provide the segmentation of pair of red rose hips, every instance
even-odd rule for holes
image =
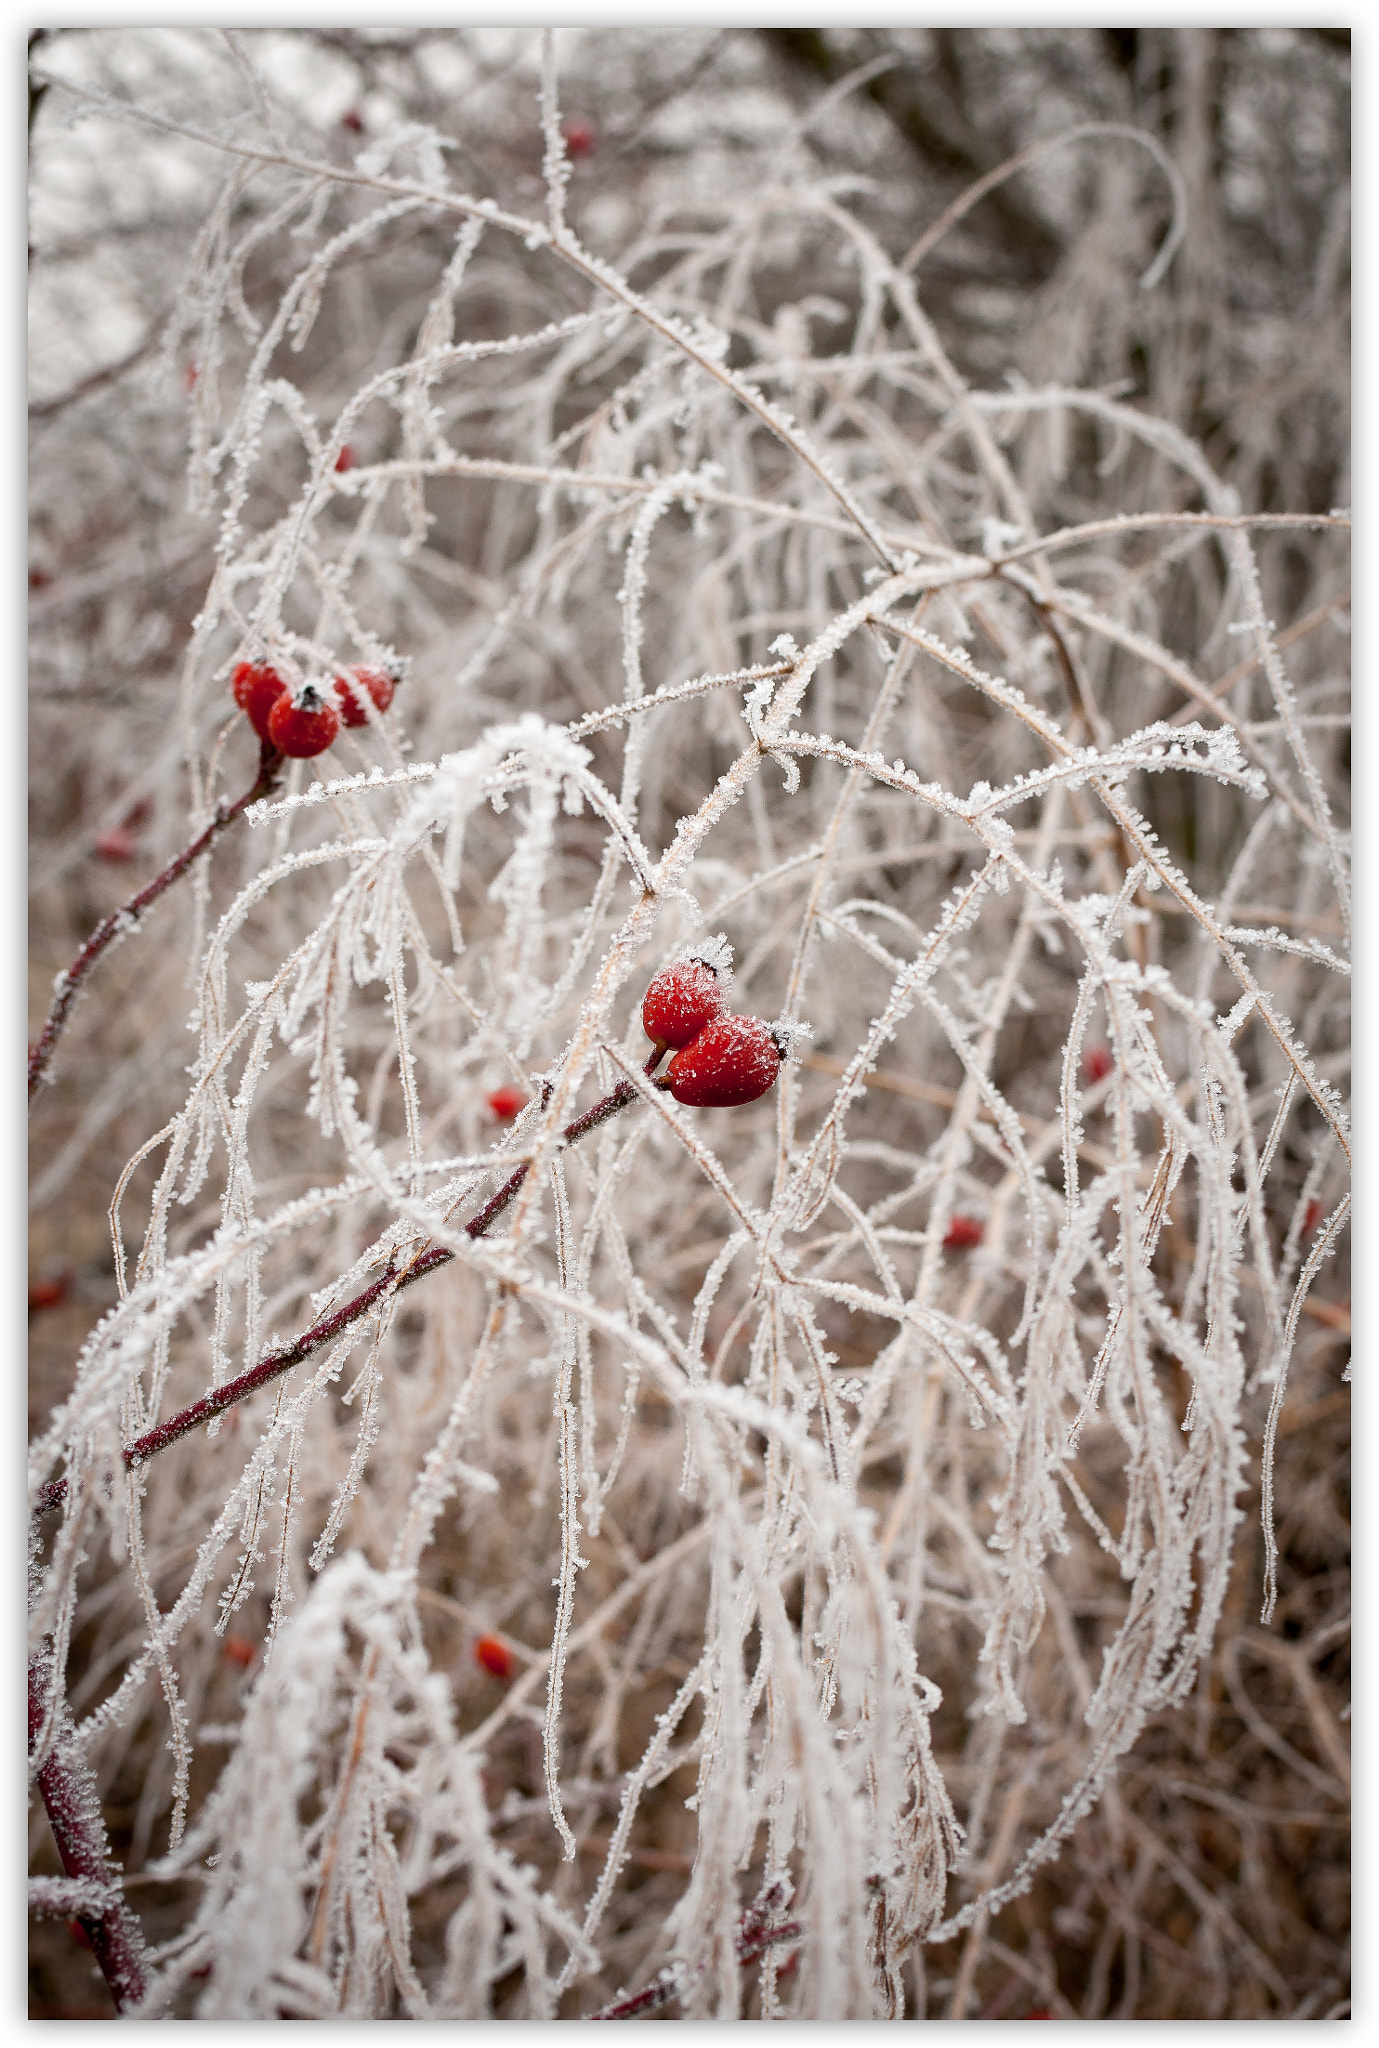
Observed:
[[[266,663],[242,662],[232,676],[232,694],[237,705],[244,711],[259,738],[289,758],[311,758],[329,749],[343,724],[354,729],[368,724],[368,716],[360,697],[366,695],[380,715],[391,706],[397,678],[387,671],[358,664],[334,680],[334,702],[311,682],[294,695],[275,669]]]
[[[771,1089],[781,1068],[783,1048],[781,1036],[759,1018],[726,1012],[724,979],[709,959],[691,954],[669,964],[651,981],[642,1006],[643,1025],[660,1052],[674,1051],[665,1074],[658,1083],[683,1105],[700,1107],[733,1107],[754,1101]],[[727,960],[725,947],[717,956]]]

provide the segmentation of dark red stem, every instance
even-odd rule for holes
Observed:
[[[291,1344],[267,1355],[253,1368],[213,1390],[124,1447],[122,1454],[127,1469],[141,1464],[182,1437],[293,1368],[366,1314],[387,1292],[401,1290],[453,1260],[453,1251],[434,1245],[417,1256],[399,1272],[392,1263],[358,1295],[300,1335]],[[623,1081],[608,1095],[564,1127],[564,1142],[573,1144],[636,1100],[637,1090]],[[464,1229],[472,1240],[483,1236],[511,1202],[526,1176],[530,1162],[522,1162]],[[58,1507],[67,1495],[66,1479],[47,1482],[39,1492],[36,1511],[41,1514]],[[650,1056],[644,1069],[649,1075],[663,1056],[663,1048]]]
[[[54,998],[39,1038],[30,1046],[28,1062],[28,1095],[31,1100],[48,1067],[51,1057],[85,977],[118,934],[133,928],[146,910],[206,851],[223,830],[253,802],[271,792],[284,758],[266,742],[262,743],[258,775],[252,787],[233,803],[222,803],[207,828],[149,883],[98,925],[59,980]]]
[[[94,1775],[71,1739],[70,1719],[65,1700],[60,1705],[56,1744],[36,1776],[65,1874],[72,1879],[92,1881],[106,1889],[107,1901],[100,1914],[79,1913],[76,1917],[87,1936],[119,2012],[141,2001],[145,1993],[144,1947],[140,1926],[124,1895],[121,1874],[109,1853]],[[28,1684],[29,1741],[31,1749],[44,1724],[51,1651],[43,1651],[30,1662]]]
[[[608,2021],[641,2018],[668,2005],[678,1996],[680,1986],[674,1973],[668,1970],[663,1972],[640,1992],[613,2002],[588,2017],[593,2021]],[[802,1929],[799,1923],[791,1921],[765,1927],[750,1911],[740,1922],[734,1941],[739,1962],[745,1965],[756,1959],[769,1948],[800,1937]]]

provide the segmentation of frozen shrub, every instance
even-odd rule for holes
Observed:
[[[1173,350],[1205,320],[1229,357],[1255,315],[1208,258],[1239,251],[1202,143],[1211,89],[1226,95],[1241,191],[1285,83],[1263,31],[1204,84],[1210,34],[1168,37],[1182,99],[1160,134],[1129,92],[1144,58],[1094,34],[940,37],[291,33],[107,32],[39,46],[36,322],[102,282],[96,187],[129,241],[116,311],[159,321],[113,382],[62,353],[35,444],[36,958],[51,973],[106,912],[39,1045],[40,1218],[99,1182],[115,1275],[43,1322],[78,1341],[44,1376],[32,1443],[35,1762],[80,1760],[80,1826],[101,1843],[91,1771],[149,1943],[125,2008],[176,2018],[909,2017],[1059,2010],[1124,2016],[1320,2014],[1345,1998],[1333,1899],[1309,1935],[1249,1841],[1236,1878],[1202,1849],[1220,1715],[1231,1710],[1274,1772],[1262,1808],[1344,1814],[1341,1733],[1313,1671],[1335,1643],[1336,1499],[1300,1543],[1279,1460],[1307,1487],[1289,1370],[1338,1375],[1347,1172],[1346,480],[1339,467],[1345,217],[1329,220],[1307,283],[1318,341],[1289,394],[1212,359],[1214,427]],[[754,1102],[695,1109],[659,1085],[641,1005],[668,961],[729,959],[723,1001],[786,1056]],[[892,152],[922,145],[931,70],[956,52],[957,77],[1026,156],[945,166],[916,221]],[[1043,281],[970,267],[983,210],[1044,223]],[[122,878],[81,861],[143,801],[149,892],[118,916]],[[36,1905],[123,1928],[102,1862],[61,1890],[43,1837]],[[1341,53],[1299,39],[1292,91],[1329,148]],[[243,663],[281,677],[262,750],[231,692]],[[313,724],[308,759],[275,754],[288,701]],[[1087,87],[1032,99],[1062,54]],[[1192,1913],[1156,1934],[1175,1884]]]

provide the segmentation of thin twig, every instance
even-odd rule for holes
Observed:
[[[70,968],[57,978],[54,999],[39,1038],[30,1046],[28,1064],[28,1094],[30,1101],[43,1078],[83,981],[112,942],[134,929],[145,911],[209,848],[222,831],[252,803],[272,792],[284,758],[265,741],[261,748],[259,770],[254,784],[236,802],[220,805],[210,824],[175,859],[128,901],[101,921],[77,954]]]

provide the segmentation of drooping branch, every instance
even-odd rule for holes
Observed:
[[[389,1292],[398,1292],[452,1261],[456,1254],[445,1246],[432,1245],[399,1270],[393,1260],[366,1288],[287,1345],[266,1355],[257,1365],[218,1387],[125,1446],[122,1455],[126,1468],[136,1467],[293,1368],[367,1314]],[[636,1100],[636,1090],[626,1081],[563,1127],[564,1143],[574,1144]],[[463,1229],[472,1241],[483,1236],[514,1199],[529,1169],[530,1161],[523,1161]],[[66,1478],[48,1482],[39,1492],[35,1512],[42,1514],[59,1507],[68,1494]],[[663,1047],[649,1056],[644,1071],[652,1073],[665,1052]]]
[[[96,1787],[79,1755],[69,1757],[59,1731],[59,1739],[36,1777],[67,1877],[103,1888],[103,1910],[78,1915],[120,2011],[138,2003],[145,1990],[142,1934],[122,1892],[119,1869],[109,1855]],[[431,1245],[399,1272],[393,1263],[360,1294],[241,1376],[214,1390],[123,1448],[125,1467],[135,1467],[295,1366],[362,1317],[391,1290],[398,1291],[454,1260],[452,1249]],[[576,1142],[636,1100],[636,1091],[625,1081],[562,1130],[565,1143]],[[464,1229],[471,1240],[481,1238],[509,1205],[529,1172],[530,1161],[522,1162]],[[42,1729],[46,1708],[48,1651],[29,1663],[29,1722],[31,1743]],[[36,1504],[39,1515],[61,1505],[68,1491],[66,1478],[44,1486]],[[661,1047],[647,1059],[645,1070],[652,1073],[665,1053]],[[64,1696],[57,1711],[68,1714]]]

